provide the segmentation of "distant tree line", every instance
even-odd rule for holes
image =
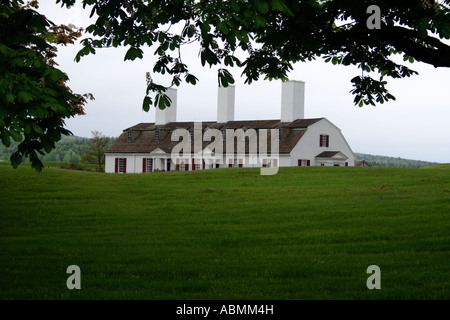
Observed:
[[[54,161],[58,162],[77,163],[81,162],[81,157],[85,152],[86,147],[89,143],[91,139],[82,137],[72,136],[63,136],[60,141],[55,144],[55,148],[50,153],[43,155],[38,156],[41,161],[46,162]],[[12,140],[9,149],[2,145],[0,145],[0,160],[8,161],[10,157],[15,151],[17,147],[18,143]],[[109,143],[107,147],[109,147],[116,138],[110,138]],[[22,159],[25,161],[30,161],[27,159]]]
[[[355,157],[356,161],[364,160],[369,163],[373,167],[384,167],[407,168],[417,168],[425,166],[437,164],[436,162],[432,162],[416,160],[405,159],[398,157],[391,157],[385,156],[375,155],[360,153],[355,153]]]

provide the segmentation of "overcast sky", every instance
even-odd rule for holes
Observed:
[[[325,117],[339,127],[353,150],[357,152],[438,162],[450,162],[450,69],[434,67],[417,62],[411,65],[412,69],[418,71],[419,75],[400,80],[388,80],[388,89],[398,100],[380,105],[359,108],[353,104],[354,97],[349,92],[352,88],[350,80],[361,73],[357,68],[337,66],[319,61],[296,64],[289,76],[291,80],[306,81],[305,118]],[[91,131],[97,130],[108,136],[117,137],[126,128],[141,122],[154,122],[154,107],[147,113],[142,110],[142,101],[146,90],[145,73],[151,71],[156,60],[153,56],[154,49],[144,49],[144,59],[124,62],[125,48],[98,49],[96,54],[85,57],[78,63],[74,62],[75,54],[82,46],[60,47],[57,60],[61,70],[67,73],[70,79],[69,86],[76,93],[93,93],[96,101],[90,101],[85,108],[86,114],[66,121],[67,128],[76,136],[91,137]],[[201,67],[198,56],[198,50],[194,45],[183,50],[183,59],[200,81],[196,86],[182,84],[178,90],[177,121],[216,121],[217,103],[217,68]],[[244,84],[244,79],[240,78],[241,70],[232,69],[236,84],[235,120],[258,119],[280,119],[281,81],[259,81],[250,85]],[[89,23],[89,11],[76,7],[69,10],[60,7],[50,0],[41,1],[39,11],[55,23],[74,24],[85,28]],[[168,85],[172,78],[153,77]]]

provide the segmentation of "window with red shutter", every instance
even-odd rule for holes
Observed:
[[[266,167],[266,159],[263,159],[263,161],[262,166],[265,167]]]

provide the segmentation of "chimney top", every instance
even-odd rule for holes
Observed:
[[[163,125],[172,122],[176,122],[177,106],[177,89],[172,88],[168,88],[165,93],[170,98],[171,102],[170,106],[162,110],[157,107],[154,109],[156,109],[155,114],[155,124],[158,125]]]
[[[225,123],[229,121],[234,121],[235,101],[235,85],[230,85],[227,87],[219,86],[218,90],[217,115],[217,123]]]
[[[304,119],[304,111],[305,89],[305,82],[301,81],[289,80],[291,81],[282,82],[281,110],[281,122],[291,122],[298,119]]]

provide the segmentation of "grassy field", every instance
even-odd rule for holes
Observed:
[[[64,170],[51,166],[38,175],[26,163],[14,171],[8,163],[0,163],[1,212],[0,243],[0,299],[443,299],[450,299],[450,168],[420,169],[305,167],[283,168],[275,176],[261,176],[258,169],[231,168],[191,172],[179,172],[126,175]],[[381,270],[381,290],[368,290],[366,268],[377,264]],[[67,290],[68,265],[78,265],[81,270],[81,290]]]

